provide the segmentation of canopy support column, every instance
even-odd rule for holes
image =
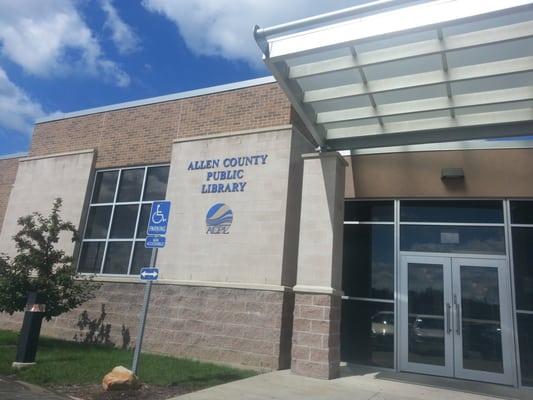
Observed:
[[[291,368],[293,373],[324,379],[332,379],[339,376],[340,354],[340,318],[343,240],[345,169],[347,162],[336,152],[303,155],[304,162],[297,279],[297,284],[294,288],[295,298],[292,356]]]

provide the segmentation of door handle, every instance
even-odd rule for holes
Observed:
[[[450,303],[447,303],[446,306],[446,329],[448,334],[450,334],[452,332],[451,319],[451,307]]]
[[[455,294],[454,297],[454,301],[456,321],[456,333],[457,335],[461,335],[461,312],[459,304],[457,300],[457,296]]]

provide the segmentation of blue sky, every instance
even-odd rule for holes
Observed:
[[[33,123],[36,118],[55,113],[66,112],[254,78],[268,75],[252,36],[252,25],[267,26],[354,5],[361,0],[293,0],[289,2],[278,0],[262,1],[254,0],[0,0],[0,155],[28,151]]]

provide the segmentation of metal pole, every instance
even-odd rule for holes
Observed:
[[[132,368],[132,372],[137,375],[138,366],[144,332],[150,297],[152,285],[152,280],[148,280],[145,286],[144,299],[142,311],[140,317],[136,343],[133,360]],[[151,267],[155,267],[155,262],[157,254],[157,248],[153,248],[151,256],[150,265]]]

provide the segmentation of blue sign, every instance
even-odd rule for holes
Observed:
[[[159,201],[157,202],[153,202],[152,205],[147,230],[147,235],[165,235],[167,231],[167,227],[168,223],[171,201]]]
[[[158,279],[159,274],[159,270],[158,268],[148,267],[142,267],[140,271],[140,279],[143,280],[149,280],[153,281]]]
[[[166,238],[163,236],[147,236],[145,242],[145,247],[148,248],[161,248],[165,247],[166,242]]]
[[[229,206],[223,203],[217,203],[212,206],[208,211],[206,216],[206,220],[207,234],[228,234],[231,225],[233,220],[233,213]]]

